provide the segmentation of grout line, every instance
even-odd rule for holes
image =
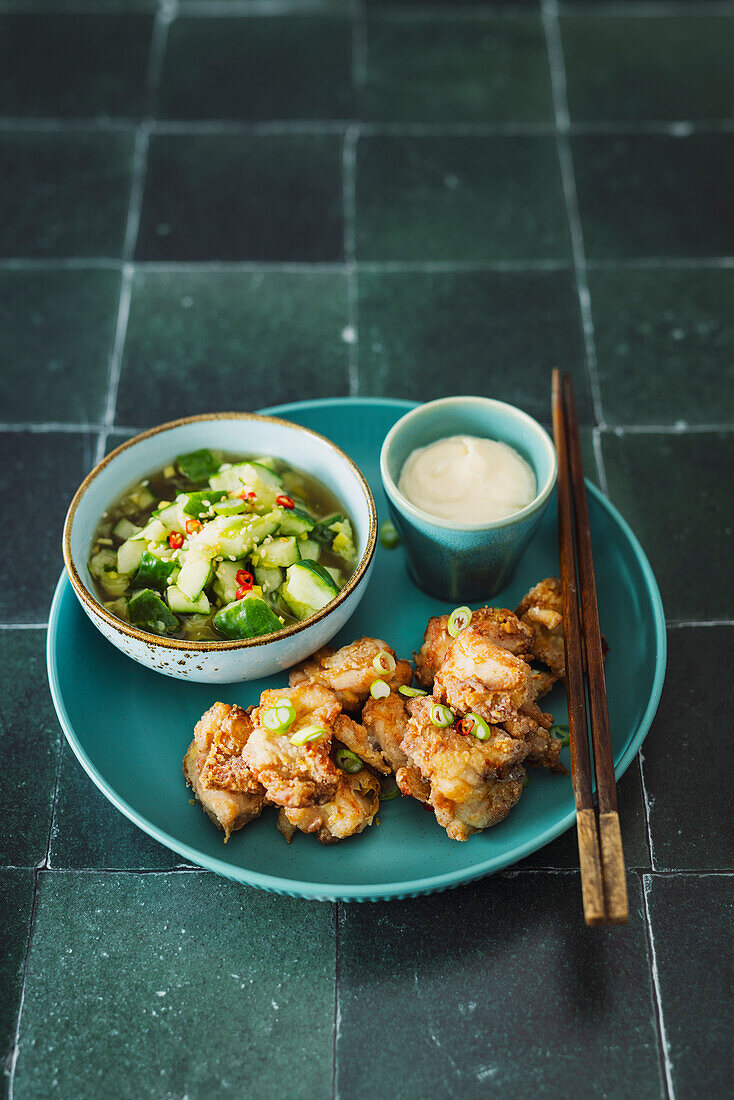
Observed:
[[[43,860],[38,869],[50,869],[50,856],[57,802],[62,761],[64,749],[66,742],[65,737],[62,736],[59,748],[59,757],[57,765],[55,779],[51,809],[51,814],[46,843],[46,850]]]
[[[592,439],[594,452],[599,478],[600,486],[605,496],[609,499],[609,490],[605,464],[601,440],[601,429],[595,426],[592,430]]]
[[[734,425],[730,423],[706,424],[690,424],[685,421],[680,420],[670,425],[655,425],[643,424],[621,425],[600,425],[602,431],[619,436],[626,434],[661,434],[682,435],[730,432],[734,429]]]
[[[32,901],[28,929],[28,939],[21,974],[21,989],[10,1055],[8,1061],[7,1078],[7,1100],[13,1100],[15,1075],[19,1053],[19,1042],[20,1030],[25,998],[27,973],[36,915],[39,880],[39,869],[33,869],[33,888]]]
[[[624,3],[609,0],[594,4],[592,11],[586,4],[566,0],[560,5],[563,14],[593,18],[616,16],[640,18],[719,16],[731,14],[731,4],[725,0],[704,0],[692,10],[690,4],[669,0],[654,4],[641,0]],[[292,0],[181,0],[178,7],[180,14],[194,16],[213,16],[314,15],[341,15],[339,8],[325,0],[314,0],[306,4]],[[520,4],[508,3],[500,9],[482,12],[475,9],[458,8],[446,0],[443,4],[437,4],[424,11],[398,3],[393,8],[379,12],[379,18],[386,21],[394,19],[418,21],[422,19],[460,18],[470,21],[489,15],[493,17],[533,17],[533,10]],[[125,14],[150,11],[145,4],[102,6],[94,0],[62,0],[52,3],[45,0],[0,0],[0,12],[15,12],[39,14]]]
[[[108,385],[106,398],[104,420],[99,432],[94,465],[98,464],[104,457],[108,436],[114,420],[122,363],[122,358],[129,316],[133,274],[133,265],[128,263],[123,268],[121,287],[113,346],[110,358]]]
[[[102,424],[94,422],[83,423],[49,422],[38,423],[26,422],[5,422],[0,424],[0,433],[22,433],[26,432],[31,434],[66,433],[92,433],[100,430]]]
[[[46,621],[41,623],[0,623],[0,630],[46,630],[48,625]]]
[[[603,424],[604,418],[598,370],[596,347],[581,220],[580,216],[571,147],[568,135],[570,120],[569,116],[565,67],[556,0],[541,0],[541,17],[544,29],[550,74],[556,133],[556,143],[569,228],[586,357],[587,373],[595,416],[598,423]]]
[[[8,864],[2,865],[2,870],[21,871],[40,871],[43,875],[80,874],[170,875],[175,874],[193,874],[212,875],[216,874],[200,866],[179,864],[169,868],[89,867],[78,867],[46,866],[42,863],[30,866]],[[639,865],[629,865],[628,870],[632,873],[646,875],[653,879],[690,878],[734,878],[734,871],[718,868],[698,868],[652,869]],[[557,875],[572,875],[580,873],[577,867],[563,867],[548,865],[529,867],[516,866],[498,870],[495,874],[505,877],[513,877],[525,874],[532,875],[552,874]],[[337,904],[333,899],[330,904]],[[327,901],[330,899],[317,899]],[[466,883],[459,886],[472,884]]]
[[[647,789],[644,772],[644,756],[641,748],[638,753],[638,766],[639,774],[643,796],[646,841],[650,863],[650,867],[652,871],[657,870],[655,862],[655,857],[650,820],[650,801]]]
[[[335,925],[335,957],[334,980],[334,998],[332,1072],[332,1100],[338,1100],[338,1089],[337,1064],[341,1019],[341,1010],[339,998],[340,966],[340,901],[334,903]]]
[[[661,1073],[666,1094],[669,1100],[675,1100],[675,1092],[672,1075],[672,1065],[664,1018],[662,997],[654,936],[649,908],[648,895],[651,878],[643,873],[642,877],[643,908],[645,928],[648,943],[649,961],[652,983],[653,1003],[655,1011],[658,1036],[658,1044],[661,1066]]]
[[[356,262],[356,167],[357,145],[361,128],[355,124],[348,127],[344,137],[342,157],[342,189],[344,253],[347,283],[347,306],[348,324],[342,335],[348,345],[348,394],[355,397],[359,392],[358,347],[359,339],[358,292]]]
[[[668,629],[682,629],[702,627],[725,627],[734,626],[734,619],[719,619],[717,620],[704,620],[700,621],[692,620],[671,620],[667,621],[666,625]]]

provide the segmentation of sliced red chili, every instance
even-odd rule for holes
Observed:
[[[183,534],[176,532],[172,532],[169,536],[169,546],[173,549],[179,549],[183,546],[184,540]]]
[[[465,718],[457,721],[454,726],[455,731],[463,735],[467,735],[471,734],[475,724],[473,720],[469,718]]]
[[[251,573],[243,569],[237,571],[236,576],[237,585],[251,587],[253,583],[253,577]]]
[[[236,599],[239,600],[243,599],[248,592],[252,590],[253,584],[242,584],[236,591]]]
[[[293,499],[286,495],[279,495],[276,499],[276,504],[281,507],[289,510],[295,508],[295,503]]]
[[[186,523],[186,530],[188,534],[196,533],[202,530],[202,526],[201,522],[197,519],[189,519]]]

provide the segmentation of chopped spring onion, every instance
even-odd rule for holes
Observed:
[[[440,728],[446,728],[454,722],[455,717],[452,711],[447,707],[441,704],[434,704],[431,708],[430,714],[431,722],[436,726]]]
[[[408,698],[412,698],[425,696],[428,694],[425,690],[402,685],[398,689],[399,693]]]
[[[384,680],[377,678],[372,684],[370,688],[370,694],[376,700],[388,697],[390,694],[390,687]]]
[[[463,721],[471,726],[467,731],[476,738],[482,741],[488,740],[491,736],[491,731],[489,726],[483,718],[474,712],[470,712]]]
[[[286,731],[296,718],[296,712],[292,702],[288,699],[284,699],[274,706],[265,710],[261,716],[261,722],[263,726],[269,730],[277,732]]]
[[[401,540],[399,535],[393,523],[389,519],[381,525],[379,537],[382,546],[387,549],[394,549],[400,544]]]
[[[396,783],[394,776],[390,775],[380,779],[380,794],[379,796],[381,801],[388,801],[399,797],[401,793]]]
[[[324,727],[320,726],[309,725],[301,728],[290,737],[290,742],[294,745],[300,746],[305,744],[322,740],[329,736],[328,732]]]
[[[551,726],[549,733],[551,736],[560,741],[564,746],[570,743],[570,733],[568,725],[559,724],[555,724]]]
[[[394,672],[396,667],[396,662],[394,658],[389,652],[383,650],[374,657],[372,664],[379,672],[390,673]]]
[[[363,763],[359,756],[351,750],[345,747],[340,747],[335,754],[335,760],[338,767],[350,774],[355,774],[362,770]]]
[[[447,626],[448,633],[454,638],[457,637],[461,630],[468,626],[472,618],[472,612],[470,608],[466,606],[461,606],[454,609],[449,616]]]

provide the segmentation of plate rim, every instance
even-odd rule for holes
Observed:
[[[394,883],[346,884],[318,884],[251,871],[203,854],[152,823],[120,796],[96,768],[78,738],[65,706],[57,665],[55,642],[59,625],[61,604],[67,587],[72,588],[63,568],[53,596],[47,627],[46,660],[51,697],[65,737],[78,761],[103,795],[126,817],[155,840],[199,867],[240,883],[273,893],[311,900],[357,902],[398,899],[444,891],[487,876],[515,864],[531,853],[545,846],[573,825],[576,812],[572,809],[555,823],[504,855],[490,857],[469,868]],[[603,493],[587,479],[587,490],[601,507],[607,511],[626,537],[641,569],[652,606],[656,650],[653,683],[644,713],[615,766],[617,781],[628,768],[648,733],[660,701],[667,662],[667,633],[662,601],[656,579],[641,544],[625,519]],[[289,412],[349,405],[371,405],[407,411],[421,403],[396,398],[345,397],[316,399],[267,407],[258,411],[267,415],[285,415]]]

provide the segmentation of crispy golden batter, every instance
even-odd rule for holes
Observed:
[[[408,717],[405,698],[396,692],[391,692],[389,696],[379,699],[369,698],[363,709],[362,722],[369,738],[378,745],[393,771],[407,765],[407,757],[401,746],[402,740],[407,727]]]
[[[534,635],[531,651],[533,655],[547,665],[556,679],[563,679],[565,675],[565,659],[560,581],[555,576],[541,581],[530,589],[517,607],[516,612],[523,622],[532,628]]]
[[[533,636],[532,630],[518,619],[514,613],[506,609],[484,607],[473,611],[470,626],[481,631],[488,641],[516,655],[529,654]],[[424,642],[420,650],[414,654],[417,679],[428,691],[432,688],[435,676],[443,662],[447,651],[453,640],[448,631],[448,614],[430,618],[424,636]]]
[[[278,805],[288,807],[303,807],[334,797],[340,774],[330,757],[331,733],[334,723],[342,709],[334,693],[311,682],[292,687],[262,692],[260,704],[252,713],[253,730],[242,753],[243,760],[265,789],[268,800]],[[286,732],[274,732],[260,724],[261,715],[282,698],[290,698],[297,716]],[[300,729],[308,725],[323,726],[330,734],[325,739],[299,746],[292,744],[290,737]]]
[[[379,806],[379,782],[366,768],[351,776],[340,771],[337,787],[332,797],[326,802],[302,808],[282,808],[278,817],[278,828],[289,842],[296,829],[306,833],[315,833],[321,844],[331,844],[359,833],[372,823]]]
[[[391,769],[389,761],[381,751],[378,743],[369,734],[365,726],[344,715],[340,715],[336,720],[333,727],[334,736],[344,745],[355,753],[367,764],[382,774],[390,774]]]
[[[402,746],[410,761],[429,788],[428,801],[433,808],[437,819],[453,840],[465,840],[473,833],[493,825],[503,819],[521,795],[524,770],[520,765],[528,751],[524,742],[513,740],[503,729],[493,728],[491,739],[484,741],[459,733],[452,727],[441,729],[432,724],[430,714],[434,699],[427,697],[414,700],[409,706],[411,716]],[[398,783],[404,793],[412,793],[413,778],[406,769],[400,769]],[[419,798],[425,789],[418,786]]]
[[[377,678],[384,679],[392,689],[412,683],[412,670],[408,661],[397,660],[395,651],[382,640],[364,637],[337,650],[327,647],[321,650],[291,672],[289,680],[292,686],[306,682],[322,685],[334,692],[345,711],[353,711],[362,705],[369,696],[370,687]],[[396,660],[396,667],[393,673],[387,673],[374,667],[373,660],[383,650]]]
[[[232,832],[238,830],[261,813],[265,792],[242,759],[241,753],[252,731],[252,723],[247,713],[239,707],[216,702],[202,717],[195,728],[194,736],[183,762],[184,774],[202,808],[216,825],[225,832],[225,842]]]

